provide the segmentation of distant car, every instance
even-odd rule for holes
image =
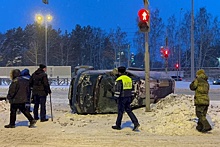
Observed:
[[[182,77],[178,76],[172,76],[170,77],[176,81],[182,81]]]
[[[213,81],[213,85],[220,85],[220,79],[217,79]]]

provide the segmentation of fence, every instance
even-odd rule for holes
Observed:
[[[47,66],[47,71],[49,82],[52,85],[69,85],[69,84],[71,80],[71,66]],[[0,85],[9,85],[11,83],[10,76],[10,71],[13,69],[17,69],[22,70],[26,68],[29,69],[31,75],[36,69],[37,71],[38,66],[19,66],[17,67],[0,67]]]
[[[167,72],[170,76],[174,74],[176,76],[177,74],[181,76],[186,81],[190,81],[191,77],[191,68],[189,67],[185,68],[181,68],[181,70],[179,71],[176,71],[178,70],[172,68],[168,68],[168,72]],[[212,80],[220,77],[220,68],[218,67],[205,67],[201,68],[204,69],[206,73],[206,74],[209,78],[209,80]],[[155,71],[165,71],[165,69],[163,68],[153,68],[150,70]],[[196,71],[200,68],[195,68],[195,74],[196,76]],[[176,72],[180,72],[178,73]]]

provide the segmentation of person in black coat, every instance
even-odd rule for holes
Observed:
[[[29,92],[29,82],[20,77],[20,71],[19,69],[15,69],[11,71],[10,76],[12,80],[12,83],[10,84],[7,96],[7,98],[10,104],[10,122],[9,124],[4,126],[6,128],[15,128],[16,114],[17,110],[19,109],[25,116],[29,121],[30,123],[29,127],[31,128],[35,126],[36,120],[34,120],[29,111],[25,108],[25,104],[27,101],[27,96]]]
[[[30,79],[30,86],[32,90],[32,95],[34,98],[34,117],[37,121],[39,119],[38,114],[39,104],[40,106],[40,121],[43,122],[48,121],[48,119],[46,117],[46,98],[48,94],[51,94],[51,91],[47,76],[46,71],[46,66],[42,64],[40,64],[38,69],[33,73]]]

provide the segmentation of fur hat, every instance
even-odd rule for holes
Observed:
[[[118,73],[118,69],[116,68],[115,67],[112,71],[113,76],[114,75],[117,75]]]
[[[11,80],[13,80],[18,77],[20,76],[20,70],[18,69],[14,69],[10,71],[10,76]]]
[[[39,68],[43,69],[47,67],[45,66],[47,65],[41,64],[40,63]]]
[[[205,74],[205,71],[202,69],[201,69],[197,71],[196,74],[197,75]]]
[[[126,68],[123,66],[119,67],[118,68],[118,72],[123,73],[127,72],[126,71]]]

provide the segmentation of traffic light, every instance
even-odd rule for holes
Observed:
[[[148,23],[148,22],[139,21],[138,25],[141,32],[148,32],[150,27]]]
[[[145,9],[140,9],[142,10],[139,10],[138,14],[139,18],[139,22],[138,25],[141,32],[149,32],[150,28],[150,24],[149,20],[150,16],[149,11]]]
[[[169,56],[170,52],[168,48],[163,48],[165,47],[161,46],[160,51],[162,57],[167,59]]]
[[[177,62],[175,65],[176,70],[177,69],[179,69],[179,64]]]
[[[132,53],[130,57],[131,65],[131,66],[135,65],[134,53]]]
[[[49,2],[49,0],[43,0],[41,1],[45,4],[48,4]]]
[[[160,49],[161,57],[164,57],[164,47],[162,45]]]
[[[166,49],[164,51],[164,58],[168,58],[169,56],[169,51],[170,50]]]

